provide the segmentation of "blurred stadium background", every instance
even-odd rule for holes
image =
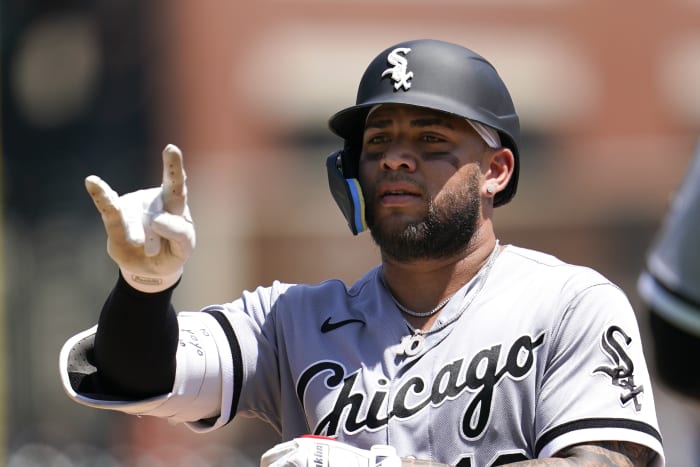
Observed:
[[[326,128],[327,117],[354,100],[357,83],[367,63],[382,49],[404,39],[430,37],[462,43],[491,59],[511,89],[523,124],[522,173],[518,197],[496,213],[501,241],[549,251],[567,261],[594,266],[624,288],[637,308],[644,335],[648,324],[634,285],[649,245],[700,136],[700,0],[657,2],[582,0],[258,0],[253,2],[214,1],[3,0],[0,13],[2,60],[2,284],[0,386],[0,464],[12,466],[257,466],[259,454],[279,440],[264,424],[241,419],[212,435],[196,435],[163,422],[88,409],[68,401],[58,381],[58,351],[67,337],[93,324],[117,274],[106,253],[103,226],[82,186],[85,175],[100,174],[120,193],[160,183],[160,150],[168,143],[178,144],[185,154],[193,212],[198,228],[198,246],[175,297],[179,309],[192,309],[233,299],[246,289],[273,281],[316,282],[332,276],[352,281],[379,259],[368,235],[353,239],[327,191],[323,159],[341,144]],[[700,466],[700,410],[658,384],[654,387],[669,466]],[[650,357],[653,343],[647,338],[645,346]]]

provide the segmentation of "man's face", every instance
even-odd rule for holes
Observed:
[[[429,109],[404,105],[383,105],[371,113],[366,123],[359,165],[359,175],[366,204],[366,218],[373,237],[384,254],[398,261],[445,258],[460,252],[466,248],[478,225],[481,207],[479,186],[481,178],[480,162],[488,147],[465,119]]]

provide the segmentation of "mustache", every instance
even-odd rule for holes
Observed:
[[[406,183],[412,185],[416,187],[422,192],[426,192],[426,186],[421,182],[414,179],[414,178],[407,174],[399,172],[397,173],[387,173],[378,178],[374,180],[371,187],[371,190],[374,194],[377,190],[379,185],[383,183]]]

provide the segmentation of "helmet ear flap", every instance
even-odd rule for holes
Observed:
[[[340,153],[340,167],[345,178],[359,178],[359,159],[361,148],[361,141],[359,138],[355,140],[345,139],[343,150]]]
[[[365,205],[359,181],[357,178],[357,164],[352,162],[352,160],[358,160],[345,152],[348,148],[347,142],[345,148],[331,154],[326,160],[326,164],[329,188],[334,199],[344,216],[353,235],[357,235],[367,229],[365,217]]]

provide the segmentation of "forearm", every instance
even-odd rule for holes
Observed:
[[[649,448],[637,444],[626,442],[600,442],[573,446],[559,453],[558,457],[538,459],[507,464],[514,467],[554,467],[575,466],[598,467],[628,467],[647,466],[654,454]]]
[[[98,371],[101,386],[111,393],[136,398],[143,398],[167,393],[171,390],[175,376],[175,358],[178,340],[178,324],[175,312],[170,302],[174,286],[162,292],[149,294],[137,291],[128,285],[121,276],[105,303],[99,318],[94,347],[94,358]]]
[[[447,464],[430,461],[424,460],[415,459],[407,458],[401,458],[401,467],[454,467],[448,464]]]

